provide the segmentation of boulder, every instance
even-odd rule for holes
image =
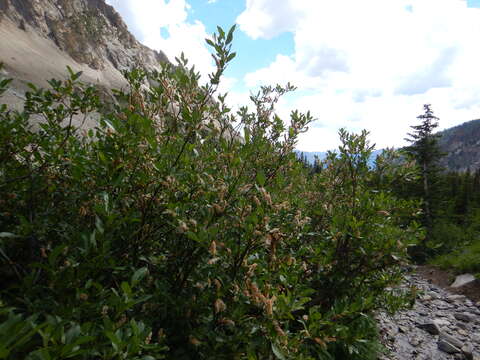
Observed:
[[[444,340],[439,340],[438,343],[438,349],[444,352],[451,354],[459,353],[462,351],[456,347],[448,342]]]
[[[417,327],[427,332],[432,335],[438,335],[440,332],[440,330],[438,326],[434,321],[430,321],[422,324],[418,324]]]
[[[457,288],[465,285],[475,280],[476,279],[474,275],[470,274],[463,274],[456,277],[454,282],[450,285],[453,288]]]

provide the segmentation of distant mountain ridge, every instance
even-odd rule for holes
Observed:
[[[320,161],[326,158],[328,152],[308,152],[296,150],[297,155],[299,158],[303,155],[309,164],[314,164],[316,159],[320,160]],[[373,166],[376,158],[383,150],[384,149],[380,149],[378,150],[374,150],[372,153],[369,163],[370,166]]]
[[[480,119],[476,119],[462,124],[439,132],[441,136],[439,140],[440,148],[446,154],[441,160],[440,165],[448,171],[464,172],[468,170],[473,171],[480,169]],[[313,164],[316,156],[320,160],[325,158],[327,152],[307,152],[297,151],[298,156],[304,155],[309,163]],[[376,158],[384,149],[374,150],[369,165],[373,165]]]

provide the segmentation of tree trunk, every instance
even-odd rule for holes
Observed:
[[[429,185],[428,173],[427,168],[428,170],[427,164],[425,161],[423,164],[423,184],[424,198],[425,220],[425,224],[427,232],[426,236],[424,240],[424,244],[425,244],[429,237],[431,230],[432,225],[431,214],[430,204]]]

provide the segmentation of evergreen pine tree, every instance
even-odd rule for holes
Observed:
[[[432,133],[438,126],[438,122],[439,118],[434,115],[430,104],[424,104],[424,113],[416,118],[422,122],[418,125],[410,126],[413,130],[405,140],[412,144],[405,148],[405,152],[416,161],[421,170],[420,175],[419,194],[423,198],[424,222],[427,231],[427,235],[425,241],[429,239],[433,225],[433,221],[435,216],[435,201],[438,197],[438,192],[436,188],[438,181],[440,168],[439,163],[440,158],[444,155],[440,149],[438,141],[441,135]]]

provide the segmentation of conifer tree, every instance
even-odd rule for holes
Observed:
[[[427,234],[425,241],[429,239],[432,228],[435,213],[434,206],[434,200],[438,194],[435,187],[440,169],[439,161],[444,154],[440,149],[438,141],[441,135],[432,133],[438,126],[438,122],[439,118],[434,115],[430,104],[424,104],[424,114],[419,115],[420,124],[411,126],[413,130],[405,140],[412,144],[405,148],[405,152],[413,159],[415,160],[420,168],[420,194],[423,199],[424,215],[424,225],[426,226]]]

